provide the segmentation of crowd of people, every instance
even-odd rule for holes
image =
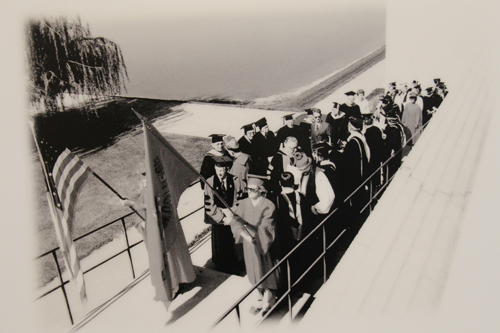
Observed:
[[[363,90],[345,92],[347,102],[342,104],[334,102],[326,115],[318,108],[305,109],[305,113],[291,114],[283,117],[283,126],[274,133],[269,128],[266,117],[242,127],[243,133],[240,139],[220,134],[211,135],[213,147],[204,157],[200,173],[204,179],[201,183],[205,193],[205,222],[212,225],[212,260],[216,270],[232,274],[245,268],[251,283],[255,285],[268,271],[337,207],[340,213],[330,217],[326,224],[328,240],[332,240],[343,226],[348,226],[354,236],[365,218],[363,209],[370,199],[369,189],[378,190],[386,179],[390,179],[400,166],[404,155],[417,141],[420,134],[447,94],[446,85],[439,79],[434,79],[435,86],[426,89],[426,95],[421,95],[421,85],[415,80],[410,85],[390,83],[387,92],[380,96],[378,103],[369,103]],[[260,297],[251,309],[252,313],[267,312],[274,303],[283,277],[277,269],[258,288]],[[292,276],[296,275],[321,253],[323,244],[319,236],[309,238],[299,255],[291,256]],[[380,166],[391,157],[386,169]]]

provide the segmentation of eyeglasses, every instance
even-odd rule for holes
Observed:
[[[248,187],[246,188],[247,192],[257,193],[259,190],[259,188],[250,188]]]

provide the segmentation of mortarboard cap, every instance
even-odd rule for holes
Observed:
[[[232,160],[230,157],[226,156],[212,156],[213,160],[215,161],[215,165],[219,167],[227,167],[231,166],[232,162]]]
[[[436,78],[432,81],[436,84],[437,84],[441,82],[441,79],[440,78]]]
[[[267,121],[265,117],[264,117],[260,119],[254,124],[258,127],[261,128],[267,125]]]
[[[340,105],[336,102],[333,102],[333,107],[336,108]]]
[[[264,180],[269,180],[269,178],[268,176],[264,176],[253,174],[248,174],[247,176],[248,186],[252,185],[262,187],[264,186]]]
[[[309,109],[305,109],[305,111],[307,114],[308,115],[312,115],[314,111],[314,108],[307,108]]]
[[[241,127],[241,129],[243,129],[245,133],[248,131],[250,131],[254,129],[253,127],[253,123],[249,124],[248,124]]]
[[[396,82],[391,82],[390,81],[389,86],[393,86],[396,87]]]
[[[345,95],[350,96],[356,95],[357,94],[353,91],[349,91],[345,93]]]
[[[223,141],[223,139],[224,135],[222,134],[213,134],[208,136],[212,138],[212,143]]]
[[[433,87],[429,87],[427,88],[426,89],[427,94],[428,93],[432,93],[434,89]]]
[[[283,117],[285,121],[288,120],[293,120],[293,114],[288,114],[290,115],[286,115]]]

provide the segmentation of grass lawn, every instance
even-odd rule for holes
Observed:
[[[161,117],[172,112],[171,108],[181,103],[179,102],[122,99],[103,106],[95,113],[85,114],[78,110],[71,110],[48,117],[44,116],[37,120],[37,135],[43,134],[46,139],[66,147],[77,153],[89,167],[123,196],[134,199],[138,197],[139,189],[136,174],[136,167],[140,161],[144,159],[144,143],[141,123],[130,110],[130,106],[150,119]],[[119,198],[94,177],[90,175],[79,194],[75,212],[74,233],[75,238],[101,226],[130,212],[128,208],[122,207]],[[38,255],[58,246],[46,198],[46,189],[38,157],[34,150],[33,155],[34,184],[37,212],[33,225],[38,243],[36,247]],[[200,168],[203,155],[210,147],[210,139],[169,134],[166,138],[196,169]],[[77,252],[80,258],[86,257],[94,250],[109,242],[123,230],[121,223],[116,223],[76,242]],[[39,284],[43,285],[58,275],[51,255],[35,261],[40,275]],[[134,215],[125,220],[128,228],[138,217]]]

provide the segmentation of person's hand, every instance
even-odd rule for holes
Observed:
[[[227,216],[225,216],[222,220],[223,224],[226,225],[226,226],[231,224],[232,218],[230,218]]]
[[[232,219],[234,215],[232,211],[229,209],[226,208],[222,209],[222,210],[225,216],[229,218],[230,220]]]
[[[241,234],[242,238],[251,243],[255,244],[255,239],[252,237],[246,232],[242,232]]]

